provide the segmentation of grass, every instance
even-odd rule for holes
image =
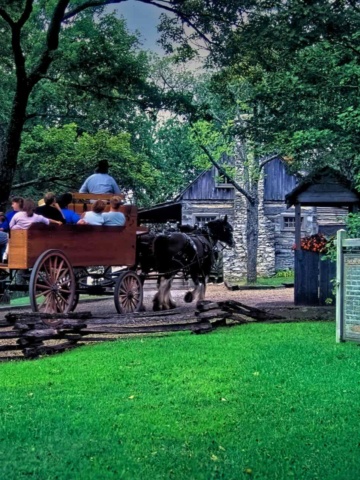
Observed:
[[[294,282],[294,276],[280,277],[275,276],[271,277],[262,277],[258,278],[257,283],[259,285],[274,286],[278,286],[286,284],[293,284]]]
[[[334,323],[304,323],[300,324],[252,324],[198,336],[183,333],[162,337],[136,338],[86,347],[64,354],[33,361],[0,363],[0,413],[0,478],[11,480],[27,478],[42,479],[197,479],[285,479],[356,480],[360,467],[360,349],[353,343],[336,344]]]
[[[260,286],[281,286],[285,284],[293,284],[294,282],[294,276],[288,275],[290,276],[282,277],[277,276],[267,277],[258,277],[255,285]],[[245,280],[241,282],[234,282],[234,285],[244,286],[248,285],[247,284]]]

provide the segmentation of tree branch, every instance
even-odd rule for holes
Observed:
[[[38,64],[33,71],[29,76],[29,81],[30,89],[41,79],[43,74],[47,72],[50,65],[53,60],[53,52],[57,50],[59,42],[59,35],[61,27],[61,24],[64,18],[64,13],[70,1],[71,0],[59,0],[54,10],[49,27],[47,34],[46,44],[46,48],[42,55]]]
[[[0,15],[12,28],[15,24],[15,23],[5,10],[2,8],[0,8]]]
[[[18,189],[37,184],[41,184],[45,182],[54,182],[58,180],[62,180],[62,181],[71,179],[74,177],[70,176],[65,177],[59,176],[55,176],[51,177],[39,177],[39,178],[13,185],[11,189]]]
[[[165,5],[152,0],[136,0],[144,4],[152,5],[161,9],[177,15],[182,21],[187,23],[191,28],[195,30],[198,35],[206,42],[212,44],[213,42],[202,32],[196,26],[187,15],[180,10],[176,8]],[[79,13],[89,8],[95,8],[113,4],[118,4],[122,3],[127,0],[90,0],[82,4],[71,10],[64,15],[64,20],[67,20],[73,17]]]
[[[218,170],[228,181],[230,183],[243,195],[245,196],[248,201],[252,204],[254,204],[255,200],[249,193],[234,180],[233,180],[231,176],[229,176],[225,170],[213,157],[207,148],[207,147],[201,144],[200,147],[204,152],[207,156],[210,161]]]
[[[281,157],[277,154],[275,154],[269,157],[264,158],[259,164],[259,171],[268,163],[269,163],[277,158],[279,158]]]
[[[25,8],[20,18],[17,23],[18,27],[21,29],[27,21],[29,18],[32,12],[32,9],[34,0],[26,0]]]

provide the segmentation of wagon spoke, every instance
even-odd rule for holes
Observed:
[[[30,281],[30,300],[33,311],[45,311],[45,313],[61,313],[70,311],[74,301],[76,285],[75,277],[71,266],[66,256],[60,250],[50,250],[42,254],[38,259],[32,271]]]
[[[116,308],[119,313],[130,313],[138,311],[142,305],[143,292],[142,285],[139,277],[136,273],[131,271],[128,271],[121,274],[118,278],[115,286],[114,297]]]
[[[61,275],[63,270],[66,271],[67,271],[67,268],[63,269],[64,261],[63,259],[60,264],[60,266],[56,267],[58,268],[54,270],[54,279],[55,281],[59,279]]]

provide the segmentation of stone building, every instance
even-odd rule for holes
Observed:
[[[172,201],[139,211],[139,222],[146,223],[177,222],[192,225],[196,224],[201,225],[217,217],[227,215],[234,229],[235,248],[224,250],[223,255],[224,278],[229,281],[237,281],[246,278],[246,258],[247,254],[246,227],[247,203],[245,197],[219,175],[216,168],[212,168],[203,172]],[[294,269],[294,256],[293,247],[295,240],[295,208],[286,208],[285,195],[293,190],[297,183],[297,178],[287,173],[285,164],[279,159],[275,159],[264,166],[262,175],[258,184],[259,206],[259,234],[257,268],[258,276],[271,276],[279,270]],[[339,223],[339,218],[347,213],[340,209],[334,209],[314,207],[307,207],[302,210],[301,236],[311,235],[318,232],[319,228]],[[239,166],[237,178],[242,178]]]

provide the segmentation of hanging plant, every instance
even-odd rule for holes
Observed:
[[[301,249],[307,251],[315,252],[320,253],[326,253],[327,251],[328,240],[326,238],[323,234],[316,234],[312,235],[301,238]],[[294,243],[293,249],[295,250],[296,249],[296,245]]]

